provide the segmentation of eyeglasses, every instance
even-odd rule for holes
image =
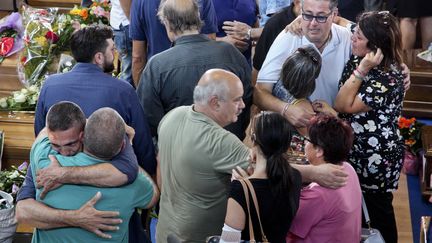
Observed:
[[[333,12],[333,11],[328,14],[329,15],[323,16],[317,16],[309,14],[303,13],[302,12],[302,17],[305,21],[309,21],[310,22],[314,19],[319,23],[325,23],[327,21],[328,17],[330,17]],[[304,10],[301,11],[304,12]]]

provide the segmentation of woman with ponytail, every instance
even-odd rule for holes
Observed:
[[[264,232],[270,242],[283,242],[298,208],[301,183],[301,177],[300,173],[289,165],[285,154],[291,142],[291,127],[287,120],[280,114],[272,112],[262,112],[253,119],[251,134],[253,145],[250,156],[255,166],[254,173],[248,177],[255,190],[259,207],[259,211]],[[252,199],[245,199],[243,189],[239,181],[233,180],[231,186],[231,190],[228,201],[226,218],[220,242],[239,242],[240,240],[249,240],[249,232],[246,200]],[[256,239],[262,239],[256,211],[252,203],[250,208],[251,212],[252,222]]]
[[[300,206],[294,219],[287,240],[288,243],[299,242],[305,243],[326,242],[360,242],[361,228],[361,191],[358,177],[352,166],[346,162],[351,147],[353,142],[353,132],[351,128],[347,123],[336,117],[325,114],[319,114],[311,119],[308,129],[309,136],[305,148],[305,153],[308,160],[312,165],[316,166],[327,163],[342,165],[348,176],[347,184],[343,187],[336,189],[329,189],[321,186],[316,183],[312,183],[302,189],[300,199]]]

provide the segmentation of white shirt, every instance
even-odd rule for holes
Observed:
[[[111,0],[111,5],[112,3],[110,14],[110,24],[113,29],[119,30],[120,25],[125,26],[129,25],[129,21],[122,8],[121,9],[120,0]]]
[[[313,101],[319,99],[324,100],[332,106],[338,91],[338,84],[346,63],[349,59],[351,54],[351,37],[352,33],[346,28],[332,23],[331,31],[332,37],[330,41],[325,47],[321,54],[322,60],[321,72],[316,80],[316,86],[315,90],[309,98]],[[286,32],[282,30],[273,43],[258,74],[257,83],[275,83],[279,80],[282,67],[286,59],[301,46],[310,45],[316,48],[305,36],[301,37]]]

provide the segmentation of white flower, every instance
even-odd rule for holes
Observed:
[[[387,143],[387,147],[390,149],[392,149],[396,148],[396,143],[393,141],[391,141]]]
[[[26,100],[26,96],[24,94],[20,94],[16,96],[14,96],[14,99],[17,104],[18,103],[24,103]]]
[[[374,137],[370,137],[368,140],[368,144],[373,147],[379,146],[378,145],[378,139]]]
[[[370,132],[374,132],[376,129],[377,128],[374,121],[373,120],[369,120],[368,119],[367,124],[364,125],[364,128],[368,130]]]
[[[392,132],[391,129],[388,127],[383,127],[382,130],[382,134],[386,139],[391,135],[393,134],[393,130]]]
[[[28,90],[26,88],[22,88],[24,89],[21,89],[20,93],[21,91],[21,94],[25,94],[24,95],[28,93]]]
[[[382,162],[381,161],[382,157],[378,154],[375,153],[370,157],[368,159],[369,162],[368,167],[371,167],[372,163],[374,163],[378,165]]]
[[[18,177],[19,176],[19,172],[18,171],[14,171],[10,176],[10,179],[14,179]]]
[[[5,98],[1,98],[0,101],[0,107],[2,108],[6,108],[8,106],[7,101],[7,99]]]
[[[362,127],[359,123],[355,122],[351,124],[351,125],[353,129],[356,134],[364,132],[364,130],[363,125]]]
[[[383,123],[386,123],[388,120],[388,118],[382,114],[379,116],[380,121],[381,119]]]
[[[366,92],[371,93],[373,90],[369,85],[366,89]]]
[[[33,93],[38,91],[38,89],[36,85],[33,85],[31,86],[27,89],[31,92],[33,92]]]

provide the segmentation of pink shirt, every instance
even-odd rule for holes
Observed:
[[[323,243],[328,242],[360,242],[361,226],[361,208],[362,196],[358,178],[356,173],[350,164],[343,162],[344,169],[348,176],[348,181],[346,186],[335,190],[322,187],[316,183],[312,183],[301,191],[299,208],[291,226],[290,231],[287,237],[287,242],[293,242],[314,243],[319,242]]]

